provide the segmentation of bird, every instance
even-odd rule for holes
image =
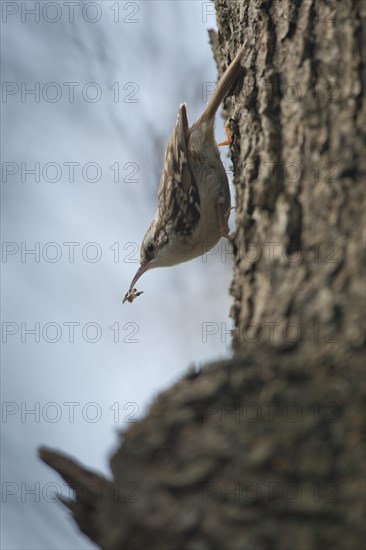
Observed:
[[[152,268],[173,266],[197,258],[212,249],[222,237],[229,237],[228,221],[231,208],[231,202],[229,184],[226,172],[220,157],[218,146],[230,144],[230,133],[226,124],[227,140],[219,144],[215,142],[214,124],[217,110],[235,83],[242,69],[241,63],[245,49],[245,43],[239,50],[231,63],[221,77],[202,114],[192,126],[189,125],[186,104],[180,105],[176,124],[170,136],[166,149],[163,168],[158,191],[157,211],[143,239],[140,249],[140,265],[123,300],[131,302],[143,292],[137,292],[135,284],[145,272]]]

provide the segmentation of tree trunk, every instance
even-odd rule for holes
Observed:
[[[215,49],[217,60],[219,50],[227,64],[244,40],[248,46],[243,79],[226,102],[232,136],[237,231],[234,242],[233,308],[235,356],[230,360],[209,365],[198,373],[193,372],[158,398],[147,417],[123,434],[123,442],[111,461],[113,482],[89,472],[64,455],[42,448],[41,458],[58,471],[75,490],[75,501],[67,503],[80,529],[104,550],[179,549],[194,550],[351,549],[363,546],[363,401],[365,394],[363,308],[362,230],[364,209],[362,187],[365,166],[363,100],[365,89],[362,56],[362,28],[364,4],[358,0],[250,0],[216,1],[219,32]]]
[[[359,243],[364,214],[362,176],[365,166],[364,131],[365,121],[362,103],[365,91],[362,58],[361,10],[366,4],[358,1],[298,0],[293,2],[253,0],[241,2],[219,2],[223,49],[227,52],[229,23],[238,31],[230,45],[230,55],[244,38],[248,44],[244,87],[233,108],[235,186],[237,195],[237,233],[232,294],[235,300],[232,313],[236,329],[235,342],[236,348],[258,339],[276,349],[298,349],[309,358],[324,350],[339,356],[363,345],[364,340],[362,303],[363,299],[362,248]]]

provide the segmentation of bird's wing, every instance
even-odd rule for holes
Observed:
[[[197,184],[194,177],[189,164],[187,141],[189,137],[189,126],[187,114],[186,105],[182,104],[179,110],[178,119],[176,125],[173,130],[167,145],[163,170],[158,193],[158,202],[160,210],[160,218],[172,223],[174,230],[183,235],[188,235],[192,233],[197,225],[200,218],[200,197]]]

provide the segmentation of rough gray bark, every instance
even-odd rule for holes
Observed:
[[[365,89],[362,52],[363,3],[358,0],[329,1],[325,0],[262,0],[216,1],[219,31],[215,52],[221,70],[217,43],[227,63],[244,39],[248,43],[244,82],[238,84],[227,106],[233,138],[232,153],[235,174],[237,235],[234,244],[233,310],[235,355],[232,360],[213,364],[190,374],[156,400],[147,417],[123,434],[121,445],[111,461],[112,481],[90,472],[62,454],[42,448],[41,458],[60,473],[75,490],[75,501],[67,503],[80,529],[103,549],[270,550],[350,549],[363,547],[363,401],[366,393],[363,360],[363,282],[361,233],[363,225],[364,121],[363,100]]]
[[[364,345],[363,302],[363,250],[360,244],[360,232],[364,221],[363,186],[365,167],[365,114],[363,101],[365,92],[362,23],[366,4],[357,0],[301,0],[293,1],[252,0],[241,2],[218,2],[220,18],[222,48],[232,54],[245,37],[248,44],[244,89],[230,112],[234,118],[233,131],[236,137],[233,154],[237,200],[237,233],[232,294],[235,300],[232,313],[235,322],[237,346],[253,341],[256,337],[272,347],[303,348],[306,355],[316,354],[319,347],[332,348],[332,354],[339,354]]]

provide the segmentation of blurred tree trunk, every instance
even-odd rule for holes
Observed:
[[[147,417],[123,434],[122,444],[111,460],[112,482],[81,467],[71,459],[45,448],[40,451],[43,460],[58,471],[75,490],[75,501],[66,503],[82,531],[103,549],[271,550],[351,549],[363,547],[363,462],[364,336],[363,257],[362,238],[364,209],[362,188],[365,163],[363,45],[364,3],[357,0],[216,0],[219,35],[213,39],[216,58],[228,64],[243,41],[248,45],[243,81],[238,83],[226,106],[232,134],[237,233],[234,243],[233,309],[235,357],[192,373],[158,398]]]

